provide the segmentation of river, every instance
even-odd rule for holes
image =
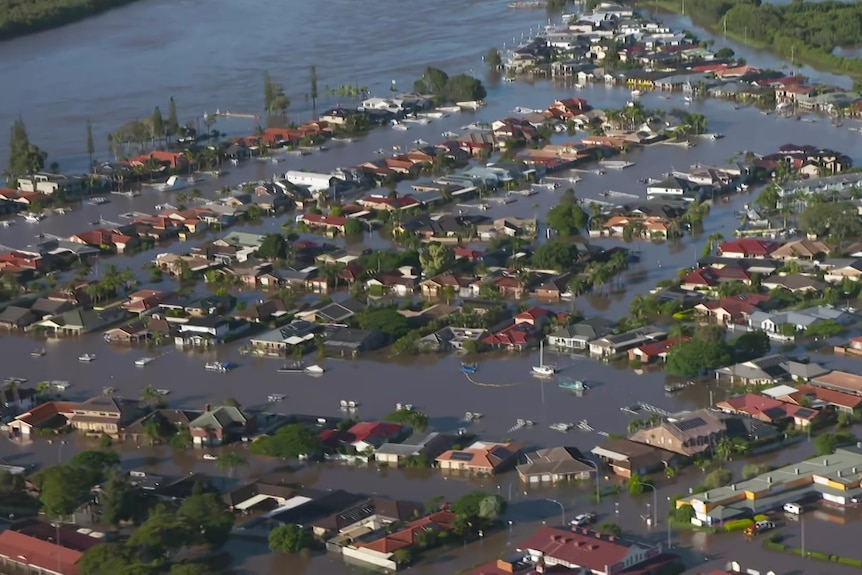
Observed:
[[[388,0],[363,4],[331,0],[323,17],[315,4],[295,1],[144,0],[78,24],[0,44],[0,73],[15,86],[0,93],[0,108],[10,117],[21,112],[32,138],[65,166],[83,167],[84,122],[91,118],[102,158],[106,134],[129,119],[146,117],[158,103],[166,114],[168,97],[176,98],[182,120],[218,109],[255,113],[262,105],[261,75],[264,70],[285,84],[292,101],[291,114],[300,120],[311,116],[305,97],[309,66],[317,65],[321,88],[345,83],[366,85],[377,94],[387,93],[391,80],[406,89],[428,63],[456,73],[473,69],[481,75],[481,55],[491,46],[511,41],[546,20],[545,12],[508,10],[503,3],[475,0],[410,6]],[[663,392],[663,373],[639,373],[577,357],[554,357],[566,376],[585,378],[595,386],[581,398],[528,376],[535,357],[524,356],[482,361],[479,382],[519,384],[503,388],[478,387],[463,379],[456,358],[411,358],[398,362],[371,359],[327,362],[328,372],[320,378],[276,374],[277,361],[240,358],[236,345],[201,354],[168,350],[145,369],[134,369],[133,361],[149,352],[109,347],[97,334],[79,339],[49,342],[46,358],[30,359],[33,340],[6,335],[0,341],[3,357],[27,357],[2,375],[73,381],[70,397],[81,400],[109,385],[131,398],[150,381],[172,390],[171,405],[198,408],[231,396],[248,406],[261,405],[269,393],[285,393],[288,398],[277,410],[335,416],[340,399],[360,401],[359,415],[370,420],[392,410],[396,402],[409,402],[428,412],[434,429],[451,430],[467,425],[459,419],[466,410],[486,414],[471,430],[489,439],[508,437],[535,447],[571,443],[587,451],[602,437],[594,432],[571,432],[567,441],[548,424],[589,419],[596,431],[621,432],[629,418],[618,407],[641,400],[671,411],[707,405],[710,392],[696,387],[670,397]],[[631,152],[626,159],[637,165],[601,176],[587,173],[576,187],[579,197],[598,199],[605,189],[644,196],[637,179],[697,163],[721,165],[742,149],[768,154],[788,142],[832,147],[862,161],[857,132],[832,128],[826,120],[808,124],[764,115],[751,107],[735,111],[724,101],[694,102],[689,109],[706,115],[711,129],[727,136],[687,150],[662,144]],[[438,493],[453,497],[477,486],[512,494],[514,530],[471,548],[468,556],[446,553],[413,571],[446,574],[496,556],[539,522],[559,517],[556,505],[541,502],[546,495],[564,500],[568,511],[585,506],[589,487],[522,493],[509,474],[492,481],[445,480],[438,472],[411,474],[322,466],[299,469],[296,480],[330,489],[349,484],[355,489],[421,500]],[[298,168],[326,170],[372,158],[374,149],[409,145],[413,139],[438,140],[441,133],[478,120],[491,121],[507,114],[516,106],[543,108],[556,98],[578,95],[600,108],[623,106],[630,95],[624,90],[592,85],[580,91],[547,82],[489,84],[488,106],[477,112],[460,114],[403,132],[379,129],[357,143],[275,165],[254,162],[236,167],[221,181],[200,185],[207,196],[221,186]],[[580,298],[575,305],[585,313],[622,317],[632,297],[695,261],[703,240],[633,244],[645,255],[607,295]],[[149,191],[136,198],[113,197],[102,207],[86,205],[65,216],[52,216],[40,224],[0,228],[0,244],[18,247],[33,243],[36,231],[63,236],[85,229],[98,218],[122,222],[120,214],[134,210],[147,211],[170,196]],[[262,546],[230,545],[244,573],[344,573],[337,559],[317,557],[310,561],[270,556]],[[173,456],[164,449],[125,449],[127,465],[182,473],[194,468],[220,474],[197,454]],[[2,453],[15,462],[49,463],[62,454],[44,442],[23,445],[2,440]],[[543,213],[557,201],[558,192],[545,192],[490,211],[491,216]],[[743,194],[710,213],[703,231],[730,234],[735,223],[731,214],[752,198]],[[216,357],[240,362],[238,370],[224,375],[204,373],[203,363]],[[188,246],[162,246],[147,253],[114,259],[115,264],[136,269],[156,253]],[[736,52],[759,66],[780,68],[774,57],[732,44]],[[641,98],[651,108],[684,107],[680,97],[665,101],[651,93]],[[642,514],[644,502],[622,498],[620,516]],[[253,132],[252,121],[236,120],[217,126],[229,132]],[[249,472],[256,475],[272,469],[274,462],[252,459]],[[536,420],[536,427],[509,432],[517,417]],[[660,486],[662,498],[680,490],[683,478]],[[248,230],[276,230],[280,219],[247,226]],[[807,452],[803,446],[773,455],[784,460]],[[97,353],[93,364],[77,363],[78,354]],[[374,235],[365,242],[378,250],[386,244]],[[319,109],[341,102],[328,96],[318,103]],[[607,501],[599,509],[612,514],[617,510]],[[260,295],[247,291],[239,296],[250,301]],[[87,445],[78,439],[65,454]],[[838,366],[853,360],[826,358]],[[670,22],[693,29],[674,15]],[[599,240],[600,246],[616,245],[614,240]],[[0,142],[0,157],[6,156],[5,142]]]

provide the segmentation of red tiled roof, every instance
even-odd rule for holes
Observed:
[[[6,530],[0,536],[0,555],[8,557],[13,561],[51,571],[56,571],[59,563],[62,575],[78,575],[79,571],[77,564],[83,556],[81,552],[70,549],[14,531]]]
[[[403,429],[400,424],[384,422],[359,422],[348,430],[348,434],[352,436],[354,442],[365,441],[371,437],[375,437],[386,440],[398,434]]]
[[[817,415],[817,411],[803,408],[799,406],[753,393],[732,397],[718,404],[719,407],[725,405],[735,411],[760,419],[765,418],[771,420],[780,419],[784,417],[797,417],[804,419],[811,420]]]
[[[552,315],[552,313],[548,310],[538,306],[534,306],[522,312],[518,313],[515,317],[516,320],[521,319],[530,320],[534,321],[547,316]]]
[[[418,533],[425,531],[447,531],[453,529],[456,516],[453,512],[441,511],[406,524],[405,528],[376,540],[365,543],[357,543],[356,547],[368,549],[382,553],[393,553],[398,550],[406,548],[416,543]]]
[[[488,345],[519,346],[525,345],[534,339],[532,327],[527,323],[520,323],[511,325],[496,333],[486,337],[482,341]]]
[[[417,199],[410,195],[404,196],[393,197],[377,195],[370,195],[360,201],[361,203],[376,204],[383,204],[397,209],[401,209],[419,205],[420,203]]]
[[[323,225],[339,227],[343,227],[347,221],[347,217],[343,216],[331,216],[312,213],[302,215],[302,220],[309,223]]]
[[[798,387],[796,392],[788,396],[795,401],[799,401],[802,396],[808,396],[821,401],[838,406],[854,409],[862,408],[862,397],[860,397],[824,388],[807,385],[803,385]]]
[[[654,357],[666,352],[674,346],[690,340],[687,336],[682,338],[669,339],[652,342],[644,345],[637,348],[641,353],[648,357]]]
[[[68,402],[50,401],[39,405],[27,412],[16,417],[16,420],[21,421],[32,426],[37,426],[60,414],[71,413],[75,408],[76,403]]]
[[[602,573],[622,562],[630,552],[631,544],[614,537],[599,535],[593,532],[578,533],[545,526],[539,529],[526,541],[517,547],[522,550],[529,550],[538,552],[545,557],[569,564],[583,567]]]
[[[729,253],[759,256],[765,256],[782,245],[778,242],[767,240],[761,240],[750,238],[746,238],[719,243],[719,253]]]

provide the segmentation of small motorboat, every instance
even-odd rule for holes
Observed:
[[[205,367],[206,371],[221,373],[225,373],[229,371],[234,367],[232,363],[228,362],[206,362]]]
[[[458,134],[454,132],[450,131],[447,131],[442,133],[442,137],[447,138],[457,138]]]
[[[270,403],[275,403],[280,402],[284,400],[286,396],[283,394],[271,394],[267,396],[267,401]]]
[[[562,380],[558,385],[560,388],[569,390],[578,391],[584,391],[588,389],[587,383],[582,380]]]
[[[464,418],[467,421],[475,421],[481,419],[483,416],[483,414],[476,412],[466,412]]]
[[[322,366],[316,365],[305,366],[304,371],[305,373],[313,375],[318,375],[322,374],[326,371]]]
[[[79,356],[78,360],[80,361],[78,362],[84,362],[86,363],[94,361],[97,357],[93,354],[86,353]]]
[[[162,396],[166,396],[170,394],[171,392],[170,390],[161,388],[163,389],[158,389],[156,390],[158,394]]]
[[[550,429],[564,433],[569,431],[575,426],[570,423],[554,423],[549,426]]]
[[[41,357],[46,356],[47,352],[46,348],[42,347],[36,349],[32,351],[30,355],[33,357]]]
[[[474,363],[470,364],[462,363],[460,367],[461,372],[467,374],[475,374],[478,370],[478,364]]]
[[[155,359],[151,357],[145,357],[143,358],[137,359],[135,362],[135,366],[138,367],[144,367],[150,363]]]
[[[300,373],[304,372],[305,368],[304,364],[301,362],[284,363],[279,369],[278,367],[277,373]]]

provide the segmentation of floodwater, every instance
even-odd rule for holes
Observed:
[[[481,55],[490,46],[509,42],[547,18],[543,11],[517,11],[477,0],[411,7],[410,15],[399,16],[391,0],[361,5],[335,0],[325,19],[308,3],[241,2],[145,0],[72,26],[0,45],[0,73],[16,80],[16,89],[0,94],[1,109],[24,114],[31,137],[65,165],[81,169],[85,119],[93,119],[98,147],[125,120],[147,116],[157,102],[166,114],[168,97],[175,96],[183,119],[217,109],[254,113],[261,107],[260,78],[264,69],[286,85],[297,119],[311,116],[304,95],[308,66],[317,64],[321,87],[357,83],[385,95],[392,79],[405,90],[429,63],[455,73],[473,68],[481,75]],[[592,388],[580,397],[529,375],[535,356],[490,356],[482,359],[476,386],[459,373],[457,358],[418,357],[386,362],[381,355],[357,361],[326,360],[327,373],[320,377],[276,374],[279,361],[240,357],[239,343],[204,352],[182,352],[166,346],[146,368],[134,368],[134,360],[154,352],[110,346],[97,333],[80,339],[47,341],[48,356],[30,359],[33,340],[12,335],[0,338],[3,357],[24,359],[4,364],[3,376],[71,380],[70,399],[85,399],[109,385],[130,398],[151,382],[171,390],[170,405],[197,409],[232,396],[247,406],[261,406],[270,393],[286,394],[286,400],[271,411],[338,416],[340,399],[360,402],[357,416],[371,420],[393,410],[396,402],[411,403],[431,416],[431,428],[450,432],[463,426],[487,439],[511,439],[531,448],[571,443],[587,451],[607,433],[623,431],[630,417],[618,408],[640,401],[671,412],[705,406],[725,390],[693,387],[671,396],[664,393],[662,372],[638,373],[578,356],[547,356],[563,370],[560,376],[587,379]],[[560,522],[559,507],[543,498],[560,500],[567,515],[593,508],[647,536],[664,539],[664,532],[650,533],[637,518],[644,513],[650,496],[589,504],[590,485],[524,492],[511,472],[495,479],[446,478],[436,471],[402,472],[325,465],[298,468],[295,481],[332,490],[349,484],[351,489],[421,500],[438,494],[453,498],[479,486],[510,498],[513,526],[462,553],[446,552],[412,570],[424,574],[451,573],[497,556],[543,521]],[[630,152],[625,158],[637,165],[601,176],[586,172],[575,187],[580,198],[601,199],[603,190],[645,195],[637,180],[697,163],[720,166],[743,149],[765,154],[788,142],[832,147],[862,162],[857,132],[832,127],[822,118],[811,124],[767,116],[750,107],[733,112],[729,103],[702,100],[686,107],[678,95],[666,101],[653,93],[640,97],[648,108],[684,108],[707,115],[711,130],[727,137],[686,149],[662,144]],[[557,98],[579,95],[598,108],[619,108],[629,99],[628,91],[597,85],[580,89],[544,81],[533,83],[489,83],[488,107],[399,131],[375,130],[362,141],[277,164],[254,162],[235,167],[223,179],[198,185],[208,197],[221,187],[294,169],[327,170],[375,157],[372,149],[407,148],[414,139],[436,142],[441,133],[474,122],[498,119],[517,107],[543,108]],[[687,238],[677,242],[633,244],[644,256],[602,295],[579,298],[574,305],[583,312],[622,318],[632,297],[697,260],[703,240]],[[147,190],[138,198],[110,196],[111,202],[99,207],[84,204],[66,216],[52,216],[41,223],[0,228],[0,244],[18,248],[33,243],[37,232],[64,237],[89,228],[94,220],[123,221],[122,213],[150,210],[172,196]],[[230,546],[242,573],[347,573],[339,559],[318,557],[310,560],[272,556],[265,547],[243,543]],[[125,447],[124,465],[173,473],[219,472],[197,452],[173,454],[166,450]],[[12,462],[50,464],[92,444],[70,436],[68,446],[39,441],[25,445],[0,440],[0,453]],[[556,203],[559,192],[545,192],[488,210],[488,216],[543,214]],[[753,196],[740,195],[710,212],[703,234],[733,232],[733,214]],[[659,481],[658,503],[663,515],[667,497],[701,480],[695,469],[671,481]],[[189,245],[161,246],[147,253],[113,258],[115,265],[137,269],[158,252],[188,249]],[[695,553],[714,555],[722,544],[681,536],[677,543]],[[808,456],[811,444],[803,443],[762,458],[770,463]],[[773,56],[731,45],[756,66],[780,68]],[[576,423],[587,419],[594,432],[572,431],[565,437],[547,427],[554,422]],[[240,367],[225,375],[204,372],[204,363],[215,359],[236,361]],[[252,457],[243,475],[259,475],[276,469],[280,463]],[[218,125],[229,133],[252,133],[254,121],[232,120]],[[285,216],[240,228],[261,233],[277,229]],[[485,417],[471,425],[461,420],[464,411],[482,412]],[[853,359],[829,357],[830,365],[852,368]],[[517,418],[534,420],[536,426],[512,431]],[[365,240],[369,247],[384,248],[386,243],[374,234]],[[341,103],[337,97],[322,97],[318,109]],[[95,363],[78,363],[80,353],[96,353]],[[694,29],[676,16],[666,16],[672,24]],[[619,240],[595,240],[599,246],[618,245]],[[812,77],[839,84],[825,74]],[[263,21],[279,33],[267,33]]]

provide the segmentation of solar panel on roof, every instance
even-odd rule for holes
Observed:
[[[453,452],[451,456],[451,460],[462,461],[471,461],[473,458],[472,454],[463,452]]]
[[[682,431],[686,431],[694,429],[706,425],[706,423],[703,419],[699,417],[693,418],[677,422],[676,426]]]
[[[503,459],[507,458],[510,454],[505,448],[501,447],[495,447],[490,453],[494,456]]]
[[[814,410],[805,408],[799,408],[796,412],[796,416],[801,417],[807,418],[812,416],[816,413]]]

